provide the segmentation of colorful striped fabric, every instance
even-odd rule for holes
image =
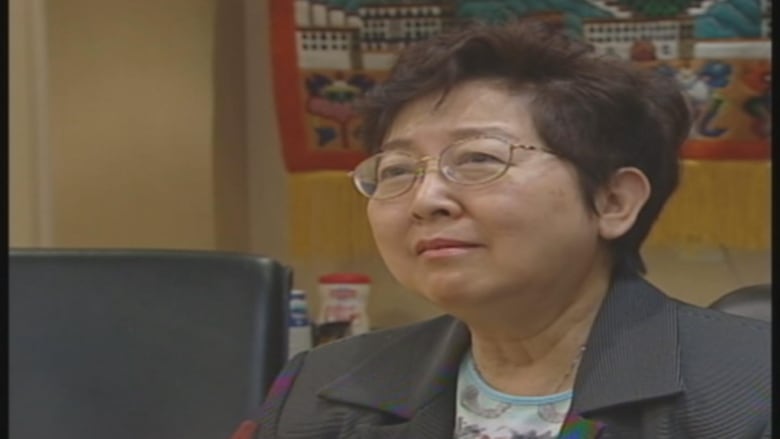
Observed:
[[[570,413],[565,420],[561,429],[558,439],[594,439],[598,437],[605,425],[603,422],[588,420],[574,413]]]

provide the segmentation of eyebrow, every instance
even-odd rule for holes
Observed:
[[[447,136],[449,139],[447,143],[450,144],[465,138],[474,137],[485,135],[495,136],[506,139],[513,142],[519,140],[514,136],[509,134],[503,127],[494,125],[487,125],[486,126],[460,127],[448,131]],[[415,142],[408,138],[397,138],[384,143],[379,148],[380,152],[385,151],[402,149],[406,150],[413,149]]]

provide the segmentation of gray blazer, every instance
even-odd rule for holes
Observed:
[[[731,439],[771,437],[770,325],[764,322],[733,316],[686,304],[668,297],[636,274],[616,276],[595,321],[574,385],[572,408],[560,438],[664,438]],[[459,363],[470,342],[467,327],[452,317],[444,316],[421,323],[362,335],[325,345],[292,358],[273,386],[257,419],[260,439],[359,439],[453,439],[456,379]]]

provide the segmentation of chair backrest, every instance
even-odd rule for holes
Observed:
[[[287,340],[286,317],[292,270],[275,261],[261,256],[195,251],[92,250],[10,250],[9,255],[9,332],[10,439],[102,439],[225,438],[256,409],[286,359]]]
[[[771,284],[757,284],[739,288],[726,294],[711,304],[710,308],[733,314],[771,322],[771,306],[772,301],[771,292]]]

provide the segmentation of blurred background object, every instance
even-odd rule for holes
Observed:
[[[772,297],[771,284],[758,284],[741,287],[724,295],[711,304],[710,308],[733,314],[771,322],[772,320]]]
[[[288,351],[287,355],[289,359],[301,352],[311,349],[314,343],[314,326],[311,321],[307,296],[305,291],[296,289],[291,291],[289,303],[288,330]]]

